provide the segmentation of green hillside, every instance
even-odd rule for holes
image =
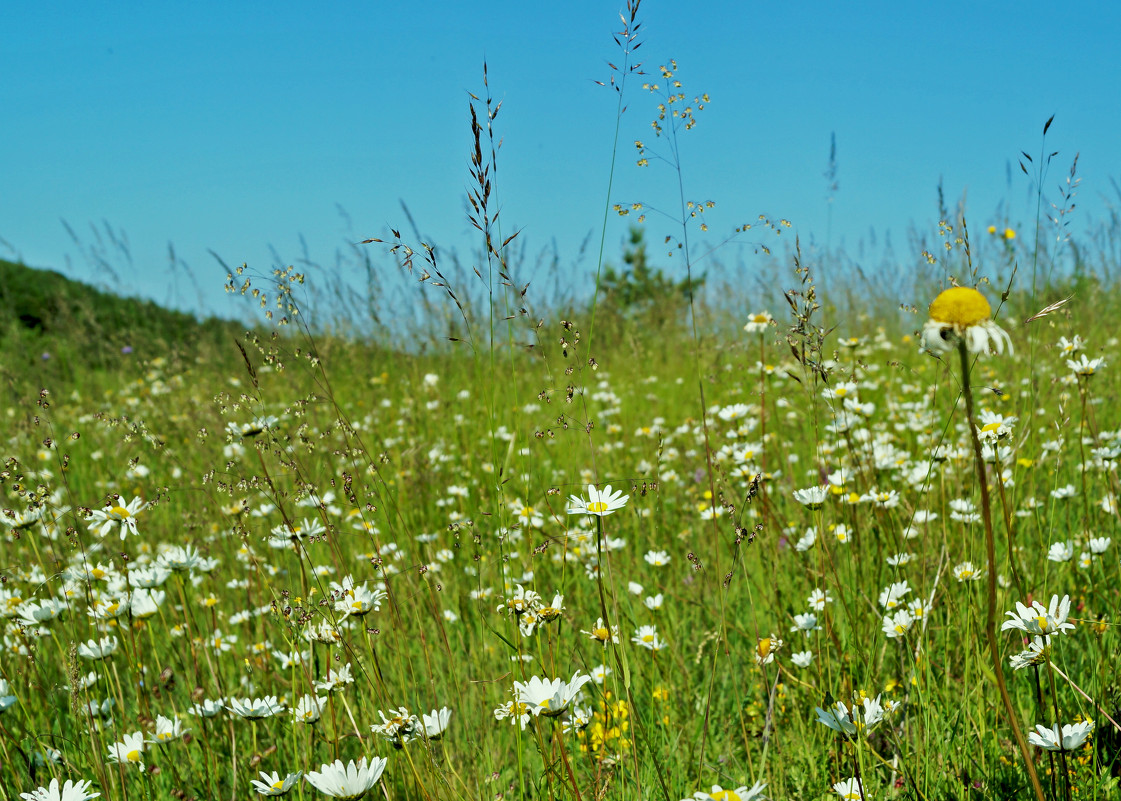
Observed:
[[[193,315],[165,308],[149,300],[121,297],[69,278],[55,271],[35,268],[0,259],[0,334],[8,345],[18,343],[36,349],[32,356],[41,357],[37,344],[45,349],[67,344],[80,348],[85,362],[94,366],[130,353],[151,357],[175,352],[187,346],[194,348],[221,343],[230,344],[231,338],[245,332],[242,324],[215,318],[200,320]]]

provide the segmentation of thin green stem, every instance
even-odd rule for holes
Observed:
[[[962,392],[965,400],[967,420],[973,446],[975,464],[982,502],[982,514],[985,532],[986,555],[989,564],[988,577],[987,611],[985,633],[989,647],[996,681],[1007,716],[1038,801],[1045,801],[1043,790],[1026,740],[1017,720],[1017,716],[1007,689],[996,635],[997,611],[996,599],[997,579],[995,548],[990,498],[982,450],[975,421],[973,397],[970,384],[970,367],[969,356],[965,341],[959,338],[957,344],[962,375]]]

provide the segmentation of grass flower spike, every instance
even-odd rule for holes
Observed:
[[[964,342],[969,353],[1003,353],[1006,348],[1012,354],[1013,348],[1009,335],[991,320],[991,307],[983,295],[975,289],[964,287],[951,287],[938,295],[929,307],[930,318],[924,326],[922,334],[922,341],[925,348],[934,353],[948,352],[954,348],[956,339]]]

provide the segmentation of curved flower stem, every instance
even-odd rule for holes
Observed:
[[[970,369],[968,352],[964,340],[959,338],[958,345],[962,376],[962,391],[965,401],[968,428],[970,432],[982,503],[982,514],[985,532],[986,555],[989,567],[988,577],[987,614],[985,633],[990,650],[994,673],[1003,704],[1013,733],[1020,750],[1036,796],[1037,801],[1045,801],[1044,793],[1026,740],[1020,727],[1006,686],[996,633],[996,559],[990,500],[981,446],[975,422],[973,399],[970,383]]]
[[[1003,468],[999,454],[998,443],[993,443],[994,461],[994,471],[997,477],[997,486],[1002,508],[1002,519],[1004,523],[1007,540],[1010,570],[1013,582],[1021,597],[1027,596],[1016,560],[1016,554],[1014,542],[1014,526],[1012,514],[1008,502],[1004,483]]]

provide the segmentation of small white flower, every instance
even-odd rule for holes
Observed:
[[[1098,555],[1105,553],[1111,543],[1111,538],[1107,537],[1102,537],[1100,538],[1091,538],[1088,543],[1091,554]]]
[[[302,770],[287,775],[283,778],[276,772],[270,773],[260,772],[260,781],[251,779],[251,783],[260,795],[268,797],[276,797],[286,795],[303,775]]]
[[[889,639],[900,638],[904,636],[911,628],[915,619],[913,615],[906,609],[900,609],[893,614],[885,616],[882,623],[882,630]]]
[[[442,707],[441,709],[432,711],[421,716],[421,723],[426,737],[430,740],[436,740],[442,737],[449,725],[452,711],[446,707]]]
[[[543,715],[547,717],[556,717],[562,714],[579,693],[584,685],[592,680],[591,675],[582,675],[577,671],[569,681],[558,679],[547,680],[536,676],[531,677],[528,682],[514,682],[516,700],[525,705],[533,715]]]
[[[182,728],[182,723],[177,717],[173,718],[168,718],[162,715],[158,715],[155,724],[155,731],[148,742],[152,744],[165,744],[179,738],[190,732]]]
[[[813,611],[819,612],[824,611],[826,604],[830,603],[834,600],[827,590],[823,590],[819,588],[813,590],[807,600],[808,604]]]
[[[632,638],[632,642],[639,646],[647,649],[651,651],[657,651],[663,649],[666,645],[665,641],[661,639],[655,626],[649,625],[640,626]]]
[[[104,509],[91,510],[90,516],[95,522],[91,527],[98,536],[104,537],[111,532],[115,526],[119,526],[120,539],[124,540],[128,535],[137,533],[135,518],[137,514],[146,508],[147,504],[140,497],[135,497],[123,507],[118,499],[117,505],[112,505]]]
[[[330,693],[338,690],[345,686],[354,682],[354,679],[352,675],[350,663],[346,663],[342,668],[337,671],[333,669],[328,669],[328,675],[324,680],[315,682],[315,686],[317,690]]]
[[[110,655],[116,651],[119,645],[118,639],[114,636],[102,637],[99,641],[90,640],[85,643],[78,646],[78,654],[83,658],[91,660],[100,660]]]
[[[1056,562],[1065,562],[1069,561],[1073,558],[1074,554],[1073,544],[1068,541],[1064,542],[1057,542],[1052,544],[1048,552],[1048,560]]]
[[[960,582],[980,580],[984,575],[984,571],[976,569],[972,562],[967,561],[956,565],[953,569],[953,574],[956,580]]]
[[[89,793],[92,782],[88,779],[75,782],[69,779],[61,786],[58,778],[53,778],[47,787],[42,787],[30,792],[21,793],[20,797],[26,801],[86,801],[102,796],[98,792]]]
[[[790,629],[790,633],[801,632],[807,637],[814,631],[821,630],[821,626],[816,615],[812,611],[794,616],[794,625]]]
[[[903,598],[911,592],[908,582],[904,580],[905,581],[893,583],[883,590],[879,597],[879,602],[881,606],[888,610],[894,609],[902,605]]]
[[[812,548],[816,541],[816,531],[813,527],[809,527],[803,535],[795,544],[795,550],[799,552],[805,552]]]
[[[1016,629],[1034,635],[1050,635],[1074,629],[1075,625],[1067,621],[1070,608],[1070,596],[1065,594],[1061,600],[1057,595],[1053,595],[1049,605],[1045,608],[1039,601],[1033,601],[1030,607],[1016,601],[1016,610],[1007,612],[1009,619],[1002,624],[1001,630]]]
[[[1009,659],[1010,665],[1015,671],[1031,666],[1036,666],[1044,663],[1050,658],[1050,637],[1034,636],[1025,651],[1012,655]]]
[[[624,507],[630,497],[619,491],[612,491],[611,485],[606,485],[602,491],[598,490],[594,484],[588,484],[587,489],[588,496],[587,500],[575,495],[570,496],[567,514],[580,514],[599,517],[605,517]]]
[[[1084,377],[1089,377],[1095,374],[1105,363],[1104,358],[1099,358],[1089,359],[1082,353],[1077,360],[1068,359],[1066,363],[1069,369],[1076,375]]]
[[[644,560],[649,564],[656,567],[660,567],[667,564],[671,561],[671,557],[667,551],[648,551],[644,556]]]
[[[286,708],[284,704],[278,701],[277,696],[267,696],[263,698],[251,699],[247,698],[243,699],[231,698],[228,703],[227,708],[236,715],[244,719],[255,720],[274,716],[283,712]]]
[[[1058,723],[1049,729],[1041,725],[1037,725],[1035,731],[1028,733],[1028,742],[1049,751],[1073,751],[1079,748],[1086,740],[1094,727],[1094,721],[1086,720],[1076,724],[1062,725],[1061,732]]]
[[[799,503],[811,509],[819,509],[824,503],[828,494],[828,488],[824,486],[817,486],[805,489],[795,490],[793,494],[794,499]]]
[[[109,746],[109,757],[114,763],[132,764],[142,769],[144,768],[143,759],[143,753],[145,749],[144,735],[142,731],[124,735],[122,740]]]
[[[309,771],[306,776],[307,781],[323,794],[331,797],[345,799],[357,799],[374,787],[386,767],[387,759],[376,757],[369,758],[362,757],[356,764],[353,760],[345,765],[340,759],[331,764],[323,764],[319,771]]]
[[[750,334],[764,333],[773,322],[773,318],[766,310],[749,315],[747,323],[744,326],[744,331]]]
[[[304,694],[297,703],[295,707],[291,709],[290,713],[295,719],[296,723],[312,724],[316,723],[321,717],[323,708],[327,702],[326,696],[321,698],[310,694]]]
[[[844,801],[866,801],[866,795],[865,797],[859,778],[853,777],[833,784],[833,789],[840,797]]]

